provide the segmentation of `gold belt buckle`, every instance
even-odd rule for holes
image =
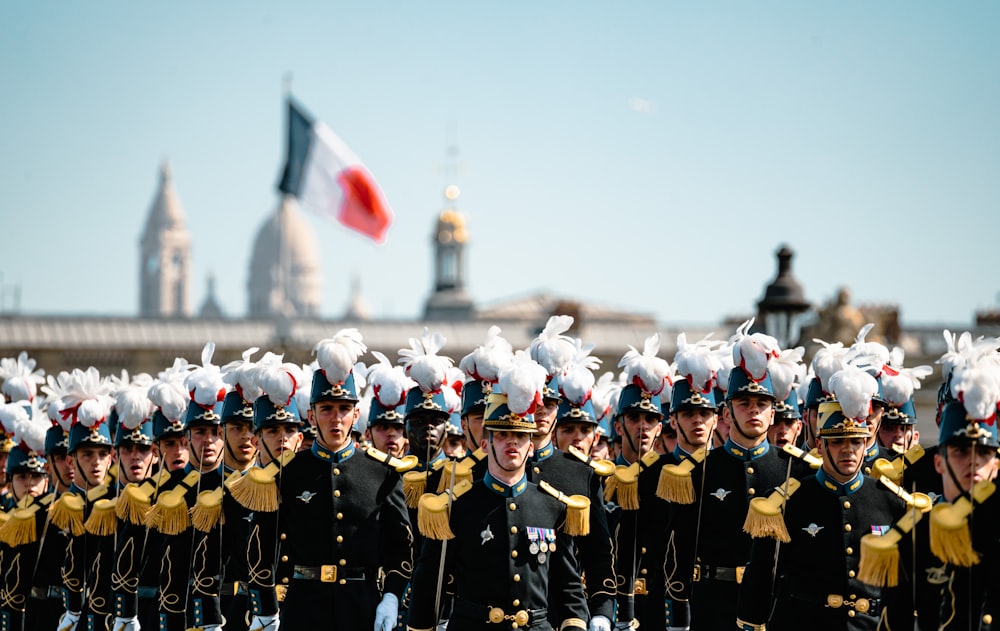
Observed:
[[[736,580],[737,584],[741,584],[743,579],[746,567],[744,566],[737,566],[735,569],[736,576]]]
[[[332,583],[337,581],[337,565],[322,565],[320,568],[320,582]]]
[[[529,615],[528,611],[524,610],[520,610],[515,613],[514,618],[514,623],[518,626],[526,626],[529,621]]]
[[[843,596],[836,594],[828,594],[827,599],[827,606],[833,608],[840,608],[844,603]]]
[[[275,585],[276,598],[278,602],[284,602],[287,592],[287,586],[283,585]]]
[[[634,587],[634,594],[641,595],[646,595],[647,593],[646,578],[640,578],[635,580]]]
[[[701,578],[701,565],[696,563],[694,566],[693,577],[693,582],[699,582]]]
[[[871,608],[871,604],[869,599],[863,598],[858,598],[854,603],[854,609],[859,612],[863,614],[868,613]]]
[[[495,607],[490,607],[488,615],[489,622],[496,624],[503,622],[505,616],[504,612],[501,608]]]

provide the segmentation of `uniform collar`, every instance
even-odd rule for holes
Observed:
[[[525,474],[520,480],[511,487],[498,480],[487,471],[483,479],[483,483],[492,491],[504,497],[516,497],[520,495],[526,490],[528,481]]]
[[[672,454],[678,462],[682,462],[685,460],[689,459],[693,456],[681,447],[678,444],[673,451]]]
[[[766,440],[759,445],[751,449],[745,448],[734,442],[730,436],[727,440],[724,446],[725,452],[731,456],[747,462],[757,459],[768,453],[771,444]]]
[[[352,440],[344,447],[337,451],[330,450],[322,446],[318,440],[313,442],[311,449],[312,455],[324,461],[334,463],[342,462],[352,457],[356,452],[356,448]]]
[[[872,446],[866,450],[865,455],[865,459],[866,463],[870,463],[874,461],[879,455],[879,446],[877,440]]]
[[[531,458],[532,462],[539,462],[549,459],[555,452],[554,442],[550,441],[547,445],[535,451]]]
[[[850,480],[844,483],[840,483],[828,476],[821,467],[816,474],[816,479],[824,489],[837,495],[849,495],[854,493],[861,488],[864,482],[864,474],[860,471]]]

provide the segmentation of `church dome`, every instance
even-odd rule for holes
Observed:
[[[319,311],[321,292],[321,279],[318,246],[313,233],[297,207],[293,197],[284,196],[276,212],[269,217],[260,228],[255,239],[251,261],[248,287],[249,299],[249,317],[264,318],[279,315],[290,317],[315,317]]]

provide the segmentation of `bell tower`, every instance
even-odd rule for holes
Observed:
[[[432,241],[434,248],[434,289],[425,306],[424,318],[430,320],[448,320],[465,319],[472,316],[474,308],[471,298],[466,294],[465,285],[466,249],[468,237],[464,215],[456,208],[455,203],[461,193],[456,185],[449,185],[445,190],[446,207],[438,216]]]
[[[190,297],[191,238],[184,221],[184,212],[173,186],[170,165],[165,161],[160,172],[160,185],[152,203],[140,243],[140,316],[147,318],[178,318],[187,317],[191,314]]]

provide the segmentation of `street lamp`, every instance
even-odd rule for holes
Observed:
[[[758,310],[757,322],[763,326],[764,332],[776,338],[781,348],[793,347],[799,340],[802,322],[801,316],[812,307],[805,298],[801,285],[793,276],[791,270],[791,259],[795,253],[786,245],[782,245],[776,253],[778,264],[777,276],[766,288],[764,296],[757,304]]]

